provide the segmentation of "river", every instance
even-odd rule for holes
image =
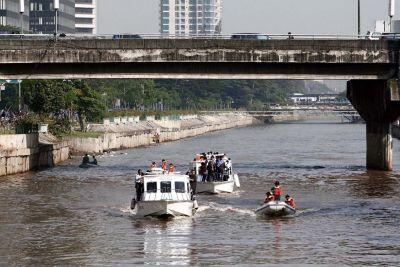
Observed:
[[[368,172],[365,168],[365,125],[351,125],[313,121],[304,123],[265,125],[229,130],[156,146],[119,152],[99,158],[99,168],[83,170],[78,168],[80,159],[76,158],[58,167],[42,171],[0,178],[0,266],[34,265],[38,266],[55,265],[145,265],[168,264],[187,265],[262,264],[293,265],[319,264],[337,265],[400,266],[400,142],[394,141],[394,162],[395,172]],[[151,161],[160,161],[164,157],[177,164],[177,169],[185,171],[194,153],[209,150],[226,152],[233,160],[234,167],[240,175],[242,188],[232,195],[208,196],[199,196],[199,212],[192,218],[183,218],[167,221],[155,219],[135,219],[129,215],[129,206],[133,191],[133,177],[137,169],[148,166]],[[289,193],[296,198],[299,213],[293,218],[262,219],[254,216],[253,210],[261,204],[266,193],[276,179],[280,180],[284,193]]]

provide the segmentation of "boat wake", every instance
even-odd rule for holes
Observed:
[[[224,205],[216,203],[211,202],[208,206],[206,206],[207,208],[203,210],[210,209],[215,211],[224,212],[228,212],[237,213],[245,215],[256,216],[254,212],[254,210],[248,209],[243,209],[235,207],[228,205]]]

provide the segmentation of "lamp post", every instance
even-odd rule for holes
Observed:
[[[358,34],[359,38],[361,34],[361,9],[360,0],[358,0]]]
[[[19,8],[20,13],[21,27],[21,34],[25,33],[24,32],[23,25],[24,27],[24,17],[25,3],[24,3],[25,1],[24,0],[20,0],[20,10]]]
[[[57,40],[58,28],[58,16],[59,4],[59,0],[54,0],[54,4],[55,16],[55,37]]]
[[[393,25],[392,27],[393,18],[395,14],[395,0],[389,0],[389,10],[390,26],[390,32],[393,32]]]

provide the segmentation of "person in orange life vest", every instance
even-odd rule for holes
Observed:
[[[163,171],[166,171],[167,169],[168,164],[166,160],[164,159],[162,159],[162,167]]]
[[[272,201],[274,201],[274,196],[270,193],[272,192],[268,192],[267,191],[266,196],[264,203],[268,203]]]
[[[285,203],[295,209],[296,207],[294,199],[288,195],[286,195],[286,199]]]
[[[174,165],[171,163],[169,166],[169,173],[174,173],[175,169]]]
[[[156,162],[152,162],[152,164],[150,166],[150,170],[157,167]]]
[[[276,180],[275,185],[272,191],[275,199],[276,201],[280,201],[281,200],[282,188],[281,189],[280,184],[278,180],[277,182]]]

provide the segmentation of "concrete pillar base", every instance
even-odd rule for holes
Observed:
[[[391,126],[389,123],[385,123],[367,122],[367,137],[367,168],[375,170],[391,171],[393,170],[392,163],[392,145]]]
[[[392,146],[391,125],[400,115],[399,89],[396,82],[394,83],[383,80],[350,80],[347,86],[347,97],[363,119],[367,122],[367,168],[373,170],[392,171]]]

